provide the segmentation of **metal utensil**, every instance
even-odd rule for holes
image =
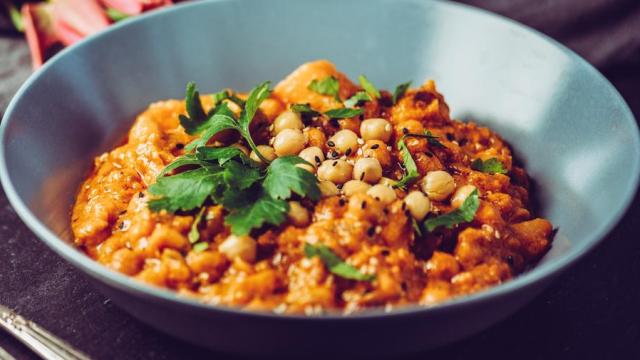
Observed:
[[[74,349],[68,344],[33,322],[22,317],[4,306],[0,305],[0,326],[45,360],[89,360],[88,356]],[[0,350],[0,358],[8,355],[8,359],[12,359],[9,354],[5,355]]]

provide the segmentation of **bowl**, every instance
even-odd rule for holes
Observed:
[[[618,221],[634,196],[640,172],[640,145],[637,125],[627,105],[611,84],[580,57],[554,41],[513,21],[470,7],[444,2],[403,0],[255,1],[222,0],[189,3],[122,22],[59,53],[23,85],[9,106],[2,123],[0,139],[0,176],[7,196],[24,222],[51,248],[83,272],[114,302],[137,318],[161,330],[191,342],[225,352],[248,355],[269,354],[303,355],[314,354],[394,355],[414,352],[451,342],[477,332],[511,314],[538,294],[561,272],[595,246]],[[181,98],[186,81],[195,80],[205,92],[227,87],[245,90],[266,79],[278,80],[301,63],[318,58],[328,58],[352,78],[363,72],[380,87],[388,88],[412,78],[415,84],[430,78],[435,79],[457,119],[473,119],[494,129],[512,144],[537,185],[536,194],[541,204],[541,215],[550,219],[559,229],[552,248],[536,268],[500,286],[430,308],[411,306],[387,313],[379,309],[347,316],[329,315],[317,317],[275,315],[207,305],[141,283],[103,267],[73,247],[68,216],[77,188],[92,164],[92,158],[116,145],[139,112],[156,99]]]

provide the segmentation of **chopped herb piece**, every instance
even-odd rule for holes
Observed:
[[[186,132],[191,135],[199,133],[203,130],[202,126],[207,120],[207,116],[204,111],[196,85],[192,82],[188,82],[186,89],[185,103],[188,116],[180,115],[179,119],[181,124],[185,129]]]
[[[230,95],[229,91],[225,89],[212,95],[214,102],[214,104],[218,105],[218,104],[227,99],[229,99]]]
[[[324,245],[320,245],[314,246],[308,243],[305,243],[304,251],[306,258],[311,258],[318,256],[323,262],[330,272],[341,277],[348,279],[362,281],[370,281],[375,279],[375,275],[363,274],[354,267],[346,263],[339,257],[328,247]]]
[[[424,134],[420,134],[410,133],[408,132],[408,128],[406,132],[404,131],[406,128],[403,128],[403,131],[405,133],[405,137],[414,137],[423,138],[427,139],[428,144],[431,146],[439,148],[446,148],[446,146],[439,141],[439,137],[432,134],[429,130],[425,130]]]
[[[313,79],[308,85],[308,89],[320,94],[333,96],[337,101],[340,101],[339,94],[339,81],[335,76],[330,76],[322,80]]]
[[[113,21],[116,22],[126,19],[131,16],[118,10],[113,8],[107,8],[106,11],[107,16]]]
[[[263,184],[265,190],[272,198],[279,199],[286,199],[290,198],[292,192],[304,197],[305,196],[313,200],[318,200],[321,194],[318,185],[318,181],[315,175],[297,166],[299,164],[310,164],[298,156],[285,156],[275,159],[269,166]]]
[[[313,116],[320,116],[321,114],[320,112],[313,110],[310,106],[310,104],[293,104],[291,107],[291,111],[304,115]]]
[[[202,207],[196,216],[195,216],[189,232],[188,235],[188,240],[189,240],[191,244],[195,244],[200,238],[200,234],[198,228],[199,225],[202,219],[202,217],[206,209],[206,207]]]
[[[13,4],[12,5],[10,1],[6,1],[5,4],[11,21],[13,25],[16,29],[17,30],[21,32],[24,32],[24,24],[20,10]]]
[[[401,154],[404,166],[405,172],[404,176],[397,182],[392,187],[399,188],[406,188],[406,186],[415,181],[419,177],[419,173],[415,162],[413,159],[411,154],[404,141],[404,135],[398,142],[397,146]]]
[[[457,209],[445,214],[432,218],[427,219],[423,223],[427,231],[431,232],[442,225],[450,229],[459,224],[469,222],[473,220],[480,204],[479,199],[478,191],[476,188],[465,200],[463,204]]]
[[[217,160],[220,165],[224,165],[228,161],[232,159],[237,158],[245,164],[249,164],[250,162],[249,158],[237,147],[231,147],[233,146],[216,148],[203,146],[196,149],[196,155],[197,159],[205,161]]]
[[[289,206],[286,201],[278,199],[274,199],[267,194],[262,193],[255,201],[247,206],[231,211],[225,218],[225,223],[230,226],[233,234],[241,236],[246,235],[253,229],[261,227],[266,223],[274,225],[278,225],[285,221]]]
[[[192,250],[197,253],[202,252],[208,249],[209,248],[209,244],[205,242],[197,242],[199,243],[195,243],[192,247]]]
[[[370,95],[375,98],[379,98],[382,96],[381,95],[379,91],[368,79],[365,75],[360,75],[358,78],[360,84],[365,91]]]
[[[402,98],[411,85],[411,81],[410,81],[400,84],[396,87],[392,96],[392,103],[395,105],[400,98]]]
[[[195,155],[191,154],[187,154],[180,157],[175,160],[165,167],[158,176],[158,178],[165,176],[173,170],[186,166],[194,166],[207,167],[211,165],[211,164],[199,158]]]
[[[414,230],[414,231],[418,237],[422,237],[423,235],[423,234],[420,223],[414,218],[412,218],[412,226]]]
[[[370,95],[367,92],[363,91],[359,91],[344,102],[345,107],[348,108],[353,108],[354,106],[358,106],[362,104],[364,102],[371,101],[372,99]]]
[[[333,109],[323,113],[327,116],[332,119],[337,119],[350,118],[364,113],[364,109],[342,108],[336,108],[338,109]]]
[[[170,176],[158,177],[155,184],[149,186],[149,192],[154,195],[160,196],[160,198],[149,201],[148,205],[151,210],[156,212],[164,209],[170,212],[175,212],[179,210],[187,211],[202,206],[206,200],[223,178],[223,170],[219,167],[203,167],[197,169],[186,171],[176,175]]]
[[[486,173],[493,174],[506,174],[507,172],[502,163],[496,158],[491,158],[487,160],[483,161],[484,160],[478,158],[474,160],[471,164],[471,169],[479,171]]]

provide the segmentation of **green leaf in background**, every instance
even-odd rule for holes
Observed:
[[[371,101],[372,99],[370,95],[367,92],[363,91],[359,91],[344,102],[345,107],[348,108],[352,108],[361,104],[364,102]]]
[[[131,16],[127,14],[113,8],[108,8],[106,9],[106,13],[107,15],[112,21],[117,22],[126,19],[130,17]]]
[[[189,232],[188,235],[188,239],[191,244],[197,243],[200,238],[200,234],[198,228],[199,225],[202,219],[202,217],[206,209],[206,207],[202,207],[196,216],[195,216]]]
[[[392,96],[392,103],[395,105],[400,98],[402,98],[411,85],[411,81],[410,81],[400,84],[396,87]]]
[[[423,223],[427,231],[431,232],[440,226],[444,226],[450,229],[459,224],[469,222],[473,220],[480,204],[478,192],[476,188],[465,200],[463,204],[457,209],[445,214],[432,218],[426,219]]]
[[[319,257],[331,273],[347,279],[362,281],[370,281],[375,279],[375,275],[363,274],[354,267],[345,262],[328,247],[324,245],[319,245],[315,246],[305,242],[304,250],[305,256],[308,258]]]
[[[324,113],[327,116],[332,119],[338,119],[349,118],[360,115],[364,113],[364,109],[343,108],[339,108],[337,109],[332,109]]]
[[[321,113],[317,111],[312,109],[308,103],[306,104],[295,104],[291,105],[291,111],[298,113],[302,115],[315,116],[319,116],[322,114]]]

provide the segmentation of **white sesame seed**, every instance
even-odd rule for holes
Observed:
[[[358,138],[357,141],[358,144],[362,145],[366,142],[361,138]]]

